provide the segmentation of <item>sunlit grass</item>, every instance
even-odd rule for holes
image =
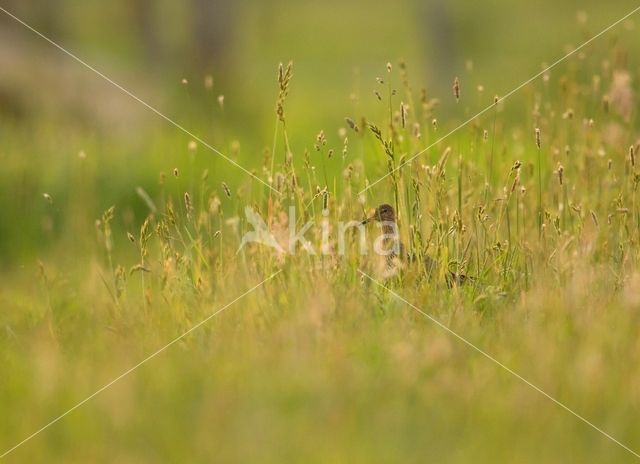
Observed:
[[[369,462],[421,461],[452,462],[623,462],[633,456],[447,333],[359,273],[361,269],[381,279],[378,256],[358,254],[358,234],[348,235],[345,255],[337,253],[337,222],[363,219],[380,202],[394,204],[402,238],[417,263],[429,258],[439,262],[439,276],[427,276],[420,264],[409,264],[384,284],[633,449],[639,447],[636,409],[640,406],[640,372],[633,361],[639,356],[640,276],[637,271],[640,219],[636,198],[638,139],[636,89],[614,54],[593,76],[584,60],[572,61],[541,80],[403,167],[395,169],[461,122],[439,117],[436,99],[459,99],[460,114],[471,116],[479,101],[495,101],[480,88],[465,88],[465,75],[457,79],[451,95],[432,96],[415,87],[405,64],[382,66],[377,80],[371,76],[371,116],[349,113],[332,128],[318,128],[306,145],[296,146],[288,129],[287,92],[296,83],[289,66],[280,67],[273,140],[264,141],[265,151],[243,156],[232,142],[230,152],[283,194],[277,194],[210,158],[205,148],[173,136],[149,141],[165,152],[135,159],[121,147],[79,146],[88,140],[73,140],[61,167],[45,169],[46,147],[36,163],[12,156],[3,192],[27,194],[12,207],[12,216],[29,209],[18,231],[2,222],[16,245],[23,236],[29,246],[6,256],[29,265],[7,272],[2,283],[0,322],[1,453],[276,271],[281,273],[145,365],[11,454],[16,462],[124,461]],[[296,207],[297,225],[329,219],[330,241],[321,254],[322,230],[314,229],[305,236],[319,253],[280,254],[256,244],[237,250],[241,235],[251,229],[244,217],[244,207],[253,206],[284,246],[288,238],[288,207]],[[447,269],[475,277],[469,284],[448,288],[443,277]],[[361,194],[374,180],[390,172],[384,181]],[[66,144],[52,136],[54,150]],[[8,151],[25,154],[17,142]]]

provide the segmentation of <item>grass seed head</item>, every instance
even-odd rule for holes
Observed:
[[[193,212],[193,206],[190,194],[187,192],[185,192],[184,197],[184,201],[187,214],[188,217],[192,217],[191,216]]]
[[[325,191],[323,193],[323,211],[328,211],[329,205],[329,193],[325,188]]]
[[[414,122],[412,128],[412,133],[415,138],[420,138],[421,136],[420,125],[418,122]]]
[[[359,132],[359,127],[354,120],[346,116],[345,121],[350,128],[356,132]]]
[[[460,97],[460,84],[459,79],[457,76],[454,80],[453,88],[453,92],[454,96],[456,99],[456,101],[459,101]]]
[[[293,74],[292,73],[293,64],[291,60],[285,67],[282,63],[279,64],[278,71],[278,79],[279,93],[276,104],[276,113],[280,121],[284,123],[285,121],[284,105],[289,89],[289,85]]]
[[[563,177],[564,169],[563,165],[559,163],[557,167],[557,173],[560,185],[563,185]]]
[[[231,191],[227,184],[224,182],[222,182],[222,186],[224,191],[227,196],[227,197],[231,198]]]

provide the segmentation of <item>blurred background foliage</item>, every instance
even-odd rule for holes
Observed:
[[[0,413],[0,439],[5,450],[249,288],[275,262],[270,254],[237,254],[238,220],[225,221],[268,196],[256,182],[173,126],[0,11]],[[414,313],[390,295],[362,283],[354,260],[332,272],[299,254],[279,277],[220,318],[211,321],[158,360],[64,418],[13,455],[15,462],[184,461],[311,462],[414,462],[425,455],[438,462],[618,462],[631,456]],[[421,118],[424,137],[406,144],[424,147],[517,86],[636,7],[637,1],[395,0],[391,2],[308,0],[0,0],[0,5],[172,119],[266,180],[263,164],[275,141],[278,63],[294,61],[294,75],[285,105],[287,130],[295,165],[304,164],[304,150],[338,185],[347,163],[357,163],[372,181],[386,172],[387,158],[373,135],[348,131],[348,158],[341,160],[346,116],[388,130],[389,102],[373,92],[389,92],[375,80],[380,76],[399,91],[394,108],[407,96],[398,72],[400,59],[406,62],[417,120],[420,93],[440,102],[432,110],[440,128]],[[461,291],[441,291],[435,285],[405,285],[402,294],[636,450],[640,378],[632,360],[638,356],[640,317],[637,228],[634,221],[636,176],[627,151],[637,137],[638,16],[624,22],[502,104],[419,159],[434,165],[447,146],[453,146],[452,167],[439,198],[453,199],[455,175],[474,174],[462,217],[481,216],[476,199],[484,188],[487,148],[469,152],[487,128],[498,171],[487,194],[487,214],[495,215],[505,176],[512,180],[514,160],[522,160],[523,186],[534,187],[535,127],[541,122],[544,157],[536,172],[545,171],[550,211],[569,214],[570,227],[550,231],[534,268],[540,281],[524,292],[514,270],[495,279],[506,284],[467,286]],[[209,209],[201,193],[219,195],[224,214],[215,214],[217,234],[198,226],[203,239],[179,242],[154,261],[151,274],[135,268],[146,260],[135,239],[150,211],[139,189],[159,204],[173,194],[175,208],[185,219],[184,194],[190,191],[198,209]],[[517,246],[528,277],[529,242],[539,243],[533,220],[536,188],[525,196],[528,227]],[[390,184],[381,183],[360,207],[392,199]],[[498,217],[497,228],[481,233],[490,256],[507,259],[509,251],[485,240],[502,226]],[[112,242],[95,224],[114,205]],[[618,69],[618,103],[604,116],[602,96],[615,87]],[[331,159],[313,149],[321,130],[336,155]],[[560,159],[566,167],[565,199],[556,180]],[[214,260],[188,258],[201,243]],[[457,103],[451,91],[455,76],[461,78],[462,96]],[[281,128],[273,156],[281,161],[284,151]],[[446,225],[455,211],[442,204]],[[567,197],[581,213],[564,208]],[[603,177],[592,188],[590,173]],[[562,116],[572,105],[572,122]]]
[[[429,97],[441,99],[435,116],[454,125],[490,103],[495,95],[503,95],[578,44],[634,8],[634,1],[624,0],[611,4],[595,1],[485,2],[405,0],[373,3],[364,1],[228,0],[113,0],[108,2],[59,0],[4,0],[2,6],[220,150],[235,157],[244,165],[259,172],[265,150],[271,146],[275,124],[276,64],[294,60],[294,79],[287,105],[287,124],[294,153],[311,148],[321,128],[338,145],[335,135],[347,116],[383,119],[385,110],[372,94],[387,62],[406,61],[414,93],[424,88]],[[4,14],[0,14],[0,209],[0,260],[6,265],[26,262],[56,243],[62,248],[92,246],[92,240],[84,241],[95,219],[110,205],[122,205],[120,221],[142,221],[145,209],[134,190],[138,185],[154,195],[160,172],[170,173],[176,166],[190,174],[180,181],[191,182],[207,167],[216,186],[223,180],[235,187],[247,176],[200,146],[194,162],[187,149],[190,138]],[[626,50],[638,50],[637,31],[631,19],[583,51],[607,56],[622,36]],[[526,118],[527,92],[523,92],[506,103],[503,118]],[[461,76],[464,97],[458,106],[450,94],[453,77]],[[475,96],[478,84],[485,88],[483,96]],[[43,200],[44,191],[54,200],[51,204]],[[342,167],[328,166],[336,174]]]

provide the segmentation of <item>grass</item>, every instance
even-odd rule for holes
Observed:
[[[318,132],[304,144],[288,132],[287,94],[296,88],[292,65],[280,66],[273,142],[263,155],[238,159],[282,190],[280,197],[249,178],[232,174],[194,145],[176,136],[152,140],[160,150],[182,157],[133,159],[124,153],[101,157],[99,144],[86,148],[87,158],[67,158],[62,167],[47,171],[36,161],[10,155],[2,184],[7,194],[21,194],[10,215],[31,207],[19,230],[2,221],[11,243],[28,242],[24,249],[4,252],[14,262],[0,284],[0,353],[1,452],[15,444],[274,272],[282,272],[167,350],[6,457],[7,462],[157,461],[178,462],[419,462],[632,462],[632,455],[439,328],[419,313],[358,273],[359,268],[379,276],[377,257],[357,255],[357,234],[349,237],[345,256],[336,254],[336,221],[361,220],[370,208],[384,201],[396,205],[403,240],[420,260],[429,255],[446,268],[477,277],[471,285],[447,289],[443,279],[427,279],[416,265],[384,284],[630,447],[639,450],[640,371],[633,362],[639,354],[640,278],[637,269],[640,229],[636,192],[640,180],[630,148],[639,143],[634,82],[619,76],[636,70],[619,62],[619,43],[605,56],[575,59],[481,118],[399,170],[394,170],[460,122],[440,116],[432,95],[414,90],[405,64],[383,67],[378,80],[371,78],[371,115],[348,114],[344,126]],[[237,253],[240,236],[250,229],[243,216],[245,205],[255,206],[278,238],[287,238],[287,208],[295,206],[298,226],[328,210],[331,238],[328,254],[277,255],[267,247],[250,246]],[[471,115],[489,97],[459,76],[460,114]],[[36,134],[50,150],[86,142]],[[20,143],[30,136],[16,130],[10,152],[23,153]],[[320,230],[307,233],[307,239],[320,250]],[[359,196],[369,183],[390,172],[386,180]],[[508,108],[511,104],[528,109],[524,120]],[[26,259],[36,249],[40,262]],[[37,187],[48,185],[46,199]]]

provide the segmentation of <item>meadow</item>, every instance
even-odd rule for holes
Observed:
[[[0,455],[94,393],[100,392],[2,458],[8,462],[634,462],[640,452],[640,274],[638,264],[640,249],[640,138],[635,30],[627,24],[611,37],[577,52],[505,100],[477,78],[472,61],[450,81],[448,92],[433,95],[412,72],[412,62],[397,59],[360,73],[357,88],[342,101],[342,115],[320,128],[298,123],[291,99],[309,90],[296,87],[297,63],[274,63],[268,80],[275,101],[259,138],[233,116],[233,94],[221,95],[211,77],[199,74],[174,83],[174,94],[189,106],[188,127],[252,174],[237,169],[189,135],[171,127],[109,142],[89,130],[62,130],[48,119],[27,126],[6,119],[0,127],[0,192],[5,220],[0,221],[0,253],[4,263],[0,288]],[[392,276],[385,275],[377,255],[360,255],[357,232],[346,234],[346,253],[338,253],[337,223],[364,220],[380,202],[395,206],[402,240],[416,261]],[[257,243],[238,248],[244,234],[253,230],[244,212],[247,205],[259,214],[285,249],[289,235],[289,207],[295,208],[297,227],[308,221],[328,225],[305,234],[317,253],[299,248],[284,254]],[[465,285],[449,288],[443,278],[449,270],[473,277]],[[427,256],[439,262],[437,275],[428,278],[421,263]],[[374,225],[366,229],[368,244],[380,233]]]

